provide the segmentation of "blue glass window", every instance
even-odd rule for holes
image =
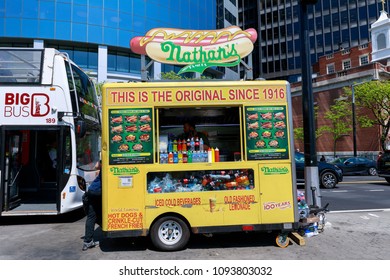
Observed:
[[[119,1],[119,11],[128,13],[132,13],[133,9],[132,7],[133,5],[132,0],[128,0],[126,1]]]
[[[89,7],[89,11],[88,24],[97,25],[102,25],[103,21],[103,11],[101,8]]]
[[[135,55],[130,57],[130,72],[135,73],[141,73],[141,60],[139,56],[135,56]]]
[[[0,36],[5,36],[5,19],[0,17]]]
[[[103,5],[103,0],[89,0],[89,6],[102,7]],[[104,1],[107,2],[116,2],[114,1],[110,0],[112,1]]]
[[[145,2],[143,1],[134,1],[133,4],[133,12],[132,10],[133,15],[134,15],[143,16],[141,17],[145,16]]]
[[[39,14],[40,19],[54,19],[55,15],[55,3],[53,2],[47,2],[41,1],[40,4],[39,9],[40,7]]]
[[[21,2],[23,1],[19,0],[6,0],[6,6],[5,4],[6,9],[6,13],[7,17],[20,17],[22,12],[21,9],[22,5]]]
[[[160,8],[162,8],[158,5],[156,5],[154,4],[149,1],[145,3],[147,4],[146,5],[147,17],[151,19],[159,19],[160,17]]]
[[[25,37],[37,37],[38,35],[38,20],[34,19],[23,19],[22,22],[22,33],[21,35]]]
[[[88,5],[87,4],[87,0],[73,0],[74,4]]]
[[[88,53],[86,49],[78,48],[80,49],[75,49],[73,53],[73,59],[76,64],[80,67],[83,68],[87,68],[88,66]]]
[[[118,11],[106,10],[104,10],[104,26],[108,26],[110,27],[117,28],[118,24]]]
[[[87,6],[73,5],[73,19],[72,17],[73,22],[86,23],[87,23]]]
[[[105,27],[104,30],[104,43],[110,45],[117,45],[117,29],[114,29]]]
[[[119,13],[119,25],[120,29],[131,30],[132,30],[132,16],[129,14],[123,13]]]
[[[99,44],[101,43],[103,38],[102,33],[102,28],[97,26],[89,25],[88,28],[88,42],[98,43]]]
[[[129,72],[130,60],[128,55],[126,54],[122,54],[118,53],[117,58],[117,68],[116,70],[120,72]]]
[[[73,23],[72,26],[72,40],[77,41],[85,42],[87,39],[87,26],[88,25],[84,24]]]
[[[145,30],[145,18],[134,15],[133,18],[133,29],[135,29],[138,33],[143,34],[148,30]]]
[[[56,6],[56,20],[59,21],[70,21],[71,19],[71,5],[66,3],[60,3],[58,2]]]
[[[6,18],[5,21],[5,32],[6,36],[20,36],[21,34],[21,23],[20,19],[10,18]]]
[[[23,18],[38,18],[38,1],[36,0],[31,0],[29,1],[24,1],[23,8],[23,12],[22,14]]]
[[[119,30],[119,38],[118,45],[122,47],[129,48],[129,43],[131,38],[135,36],[132,32],[121,30]]]
[[[46,20],[40,20],[39,25],[39,35],[40,37],[53,38],[54,36],[54,29],[55,23],[54,21]]]
[[[116,55],[114,54],[110,54],[109,52],[107,59],[107,67],[108,71],[116,71]]]
[[[56,39],[60,39],[69,40],[70,39],[71,31],[71,26],[70,22],[56,22],[56,28],[55,37]]]
[[[118,10],[118,2],[117,0],[111,0],[107,1],[108,0],[104,1],[104,8],[107,9]],[[125,1],[118,1],[120,2],[130,2],[130,6],[131,5],[131,1],[127,0]]]
[[[88,57],[88,68],[91,69],[97,69],[98,67],[98,54],[99,53],[95,52],[90,51]]]

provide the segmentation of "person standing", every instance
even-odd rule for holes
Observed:
[[[84,251],[94,247],[99,246],[99,241],[96,241],[92,238],[94,237],[95,225],[96,223],[101,224],[102,200],[101,193],[102,195],[101,168],[101,162],[98,162],[95,167],[96,169],[100,171],[98,175],[88,188],[86,192],[83,197],[83,202],[87,217],[85,225],[85,232],[84,241],[82,249]]]
[[[198,138],[198,140],[202,139],[203,141],[203,150],[207,151],[210,146],[209,140],[205,133],[199,132],[197,131],[195,127],[195,123],[191,121],[186,121],[183,126],[183,131],[184,133],[179,136],[179,139],[194,139]]]

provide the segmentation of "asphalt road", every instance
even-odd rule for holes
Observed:
[[[324,205],[329,202],[329,210],[332,211],[361,210],[374,209],[390,209],[390,184],[388,183],[382,178],[375,176],[344,176],[343,182],[339,183],[335,189],[321,189],[322,203]]]

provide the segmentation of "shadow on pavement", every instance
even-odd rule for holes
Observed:
[[[82,208],[60,215],[40,215],[34,216],[36,215],[24,216],[10,216],[0,217],[0,225],[6,225],[39,224],[64,223],[73,223],[82,219],[86,216]]]

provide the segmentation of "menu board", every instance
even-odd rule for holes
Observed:
[[[252,107],[246,107],[245,110],[246,138],[247,142],[246,151],[248,160],[280,159],[289,159],[287,120],[286,115],[286,106],[254,106]]]
[[[152,109],[147,108],[145,109],[113,109],[109,110],[109,137],[110,141],[109,148],[109,164],[134,164],[153,163],[153,134]]]

